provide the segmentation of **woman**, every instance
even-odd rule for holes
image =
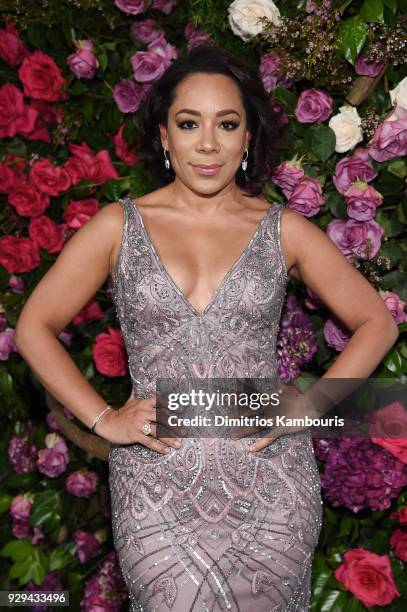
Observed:
[[[257,435],[240,439],[209,438],[157,439],[155,400],[157,378],[276,378],[276,336],[287,283],[291,276],[307,284],[354,334],[323,378],[365,378],[374,370],[397,338],[397,327],[378,294],[319,228],[294,211],[267,202],[260,187],[270,169],[277,121],[255,71],[238,58],[215,46],[200,46],[172,64],[149,93],[142,116],[141,150],[145,163],[162,180],[162,187],[135,200],[129,198],[105,206],[69,240],[56,262],[31,295],[19,319],[16,332],[16,345],[50,392],[90,428],[112,443],[109,459],[114,544],[129,591],[132,610],[192,610],[281,611],[309,609],[312,559],[321,528],[321,501],[320,483],[309,430],[283,435],[275,440]],[[107,410],[104,401],[83,377],[56,337],[111,274],[113,281],[113,295],[128,354],[133,394],[118,411]]]

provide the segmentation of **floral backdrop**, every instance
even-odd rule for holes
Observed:
[[[258,70],[272,106],[280,110],[286,134],[266,185],[267,197],[295,210],[320,227],[377,290],[400,328],[399,339],[372,376],[400,379],[407,374],[406,315],[407,137],[407,0],[257,0],[26,0],[0,1],[0,227],[0,388],[1,392],[0,491],[0,590],[70,590],[70,608],[86,611],[127,609],[127,593],[112,543],[107,464],[66,437],[49,406],[45,391],[12,342],[15,325],[26,299],[72,235],[105,205],[129,194],[135,197],[155,189],[154,181],[141,166],[138,155],[138,110],[151,85],[176,59],[201,42],[215,42],[248,59]],[[383,433],[371,439],[314,439],[324,498],[324,524],[313,563],[313,611],[406,610],[407,601],[407,439],[387,439]],[[300,386],[323,374],[344,347],[351,334],[310,290],[293,278],[289,283],[278,342],[279,377]],[[82,372],[106,401],[118,407],[126,401],[130,387],[124,343],[112,302],[109,280],[58,337]],[[390,406],[405,425],[405,406]],[[78,421],[64,408],[67,423]]]

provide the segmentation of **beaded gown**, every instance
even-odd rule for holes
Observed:
[[[131,611],[214,612],[229,610],[236,612],[303,612],[310,609],[312,563],[322,524],[320,479],[309,430],[282,435],[262,451],[250,452],[247,448],[259,434],[237,440],[221,438],[183,438],[181,448],[164,455],[139,444],[111,445],[109,455],[109,482],[111,497],[114,546],[129,593]],[[122,239],[113,280],[112,293],[127,352],[134,398],[147,398],[156,392],[155,382],[158,377],[176,379],[189,378],[276,377],[277,364],[276,343],[288,276],[280,242],[281,204],[271,204],[243,252],[230,269],[203,312],[196,310],[172,280],[153,245],[135,201],[126,197],[120,201],[125,213]]]

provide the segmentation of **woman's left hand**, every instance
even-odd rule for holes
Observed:
[[[309,404],[308,396],[299,392],[295,386],[290,386],[279,381],[279,387],[282,391],[278,407],[274,408],[271,417],[275,420],[275,415],[282,416],[288,419],[303,418],[307,415],[312,418],[312,408]],[[308,429],[310,427],[302,425],[298,426],[290,425],[280,425],[272,427],[272,432],[266,437],[262,437],[250,446],[248,450],[253,452],[260,451],[264,449],[282,435],[286,434],[290,434]]]

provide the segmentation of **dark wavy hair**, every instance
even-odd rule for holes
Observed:
[[[248,152],[248,164],[246,172],[239,168],[235,176],[236,183],[252,196],[263,194],[264,182],[269,178],[271,169],[276,162],[277,144],[284,138],[284,128],[281,121],[281,112],[273,109],[271,99],[264,89],[261,79],[256,69],[241,58],[216,44],[204,43],[190,50],[185,56],[174,61],[168,68],[160,79],[153,83],[140,109],[139,137],[138,150],[140,158],[147,170],[152,174],[159,186],[163,186],[173,181],[175,177],[174,169],[165,170],[164,160],[158,124],[167,125],[168,111],[176,96],[176,88],[185,77],[196,73],[223,74],[233,79],[239,88],[247,119],[247,128],[251,134]]]

